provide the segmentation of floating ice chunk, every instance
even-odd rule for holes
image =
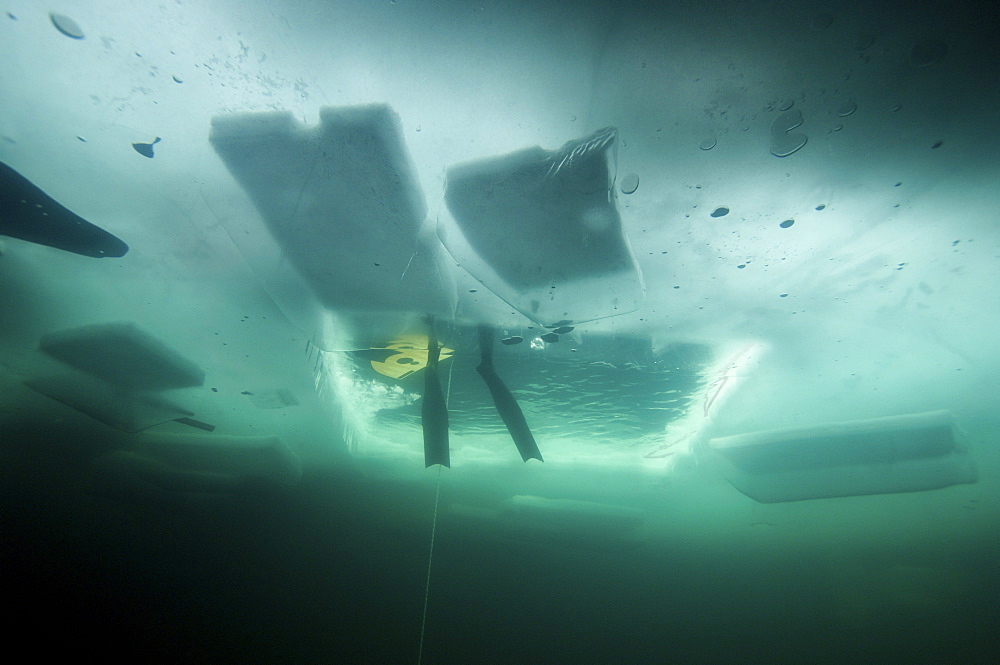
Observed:
[[[610,167],[618,130],[609,127],[550,152],[537,147],[448,168],[445,201],[452,218],[441,218],[437,234],[459,264],[482,283],[534,322],[548,326],[558,321],[582,322],[634,311],[644,298],[644,288],[639,269],[623,231],[612,190],[614,179]]]
[[[40,339],[39,350],[79,370],[125,389],[155,391],[203,385],[205,373],[200,367],[131,323],[109,323],[81,327],[46,334]]]
[[[956,484],[977,482],[977,473],[951,413],[944,411],[931,412],[750,433],[710,439],[707,444],[708,450],[726,460],[728,480],[741,492],[759,502],[766,503],[936,489]]]
[[[403,140],[398,117],[388,105],[321,108],[318,126],[302,126],[288,111],[215,116],[209,141],[257,207],[286,258],[319,303],[327,307],[369,311],[391,311],[452,314],[452,303],[443,252],[431,233],[420,233],[428,212]],[[268,268],[256,257],[248,239],[240,248],[259,272]],[[282,291],[280,306],[294,309]],[[228,230],[239,243],[248,235]]]

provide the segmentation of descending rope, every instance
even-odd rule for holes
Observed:
[[[417,665],[421,664],[426,624],[430,582],[437,522],[439,497],[440,493],[441,469],[443,468],[439,465],[433,517],[430,547],[425,587],[425,594],[421,627]]]

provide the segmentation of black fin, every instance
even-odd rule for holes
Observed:
[[[128,245],[112,234],[88,222],[61,205],[11,167],[0,161],[0,234],[90,257],[122,257],[129,250]]]
[[[425,467],[429,467],[435,464],[450,467],[450,459],[447,406],[441,386],[438,370],[440,350],[434,331],[433,319],[429,318],[428,357],[425,369],[425,387],[422,404],[422,423],[424,439]]]
[[[524,461],[534,458],[540,461],[544,461],[516,399],[495,371],[492,360],[494,331],[489,325],[480,325],[479,330],[481,361],[476,370],[482,376],[490,391],[495,405]]]

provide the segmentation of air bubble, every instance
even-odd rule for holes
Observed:
[[[84,39],[84,34],[78,24],[72,19],[64,15],[54,13],[50,13],[50,20],[59,32],[68,37],[75,39]]]
[[[730,209],[724,206],[720,206],[713,211],[710,215],[711,217],[716,218],[724,216],[730,213]]]
[[[633,172],[630,172],[623,177],[620,184],[620,189],[623,194],[631,194],[636,191],[639,183],[639,175]]]
[[[833,21],[832,15],[824,13],[822,13],[813,18],[810,25],[811,29],[818,31],[823,31],[830,27]]]
[[[914,46],[911,52],[911,61],[914,66],[920,68],[929,66],[943,59],[947,55],[948,48],[945,43],[935,40],[927,40],[921,42]]]
[[[715,137],[706,137],[700,142],[699,147],[702,150],[710,150],[717,145],[717,141]]]
[[[837,115],[841,117],[846,117],[852,115],[857,109],[857,105],[852,101],[848,101],[841,105],[837,110]]]
[[[787,111],[794,106],[794,100],[790,99],[781,102],[779,106],[779,111]]]
[[[772,134],[771,153],[779,157],[785,157],[797,151],[807,143],[807,137],[803,134],[788,134],[789,131],[799,126],[804,122],[800,110],[790,110],[781,114],[772,122],[771,129]]]
[[[876,39],[875,35],[868,33],[861,33],[858,37],[855,43],[855,49],[859,51],[863,51],[874,45]]]
[[[794,219],[787,219],[779,224],[780,228],[787,228],[791,227],[794,223]]]
[[[796,152],[806,144],[808,139],[806,135],[797,133],[795,134],[788,134],[772,137],[770,152],[777,157],[786,157]]]
[[[772,134],[777,135],[783,134],[799,126],[803,123],[803,118],[800,110],[793,110],[780,114],[772,123],[771,128]]]

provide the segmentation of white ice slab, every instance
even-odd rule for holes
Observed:
[[[452,300],[448,293],[448,269],[440,259],[444,253],[431,232],[421,233],[426,217],[426,205],[407,153],[396,114],[385,104],[321,108],[319,125],[303,126],[288,112],[249,113],[217,116],[212,121],[210,142],[256,206],[287,261],[291,264],[322,306],[337,309],[452,314]],[[245,239],[243,228],[230,228],[230,234],[244,253],[259,239]],[[254,256],[247,256],[256,269]]]
[[[613,191],[614,175],[610,156],[617,138],[616,128],[607,128],[550,152],[537,147],[448,168],[445,201],[453,219],[442,218],[437,229],[441,240],[462,267],[533,322],[548,326],[599,319],[635,311],[644,299],[644,287],[638,266],[623,230]]]

